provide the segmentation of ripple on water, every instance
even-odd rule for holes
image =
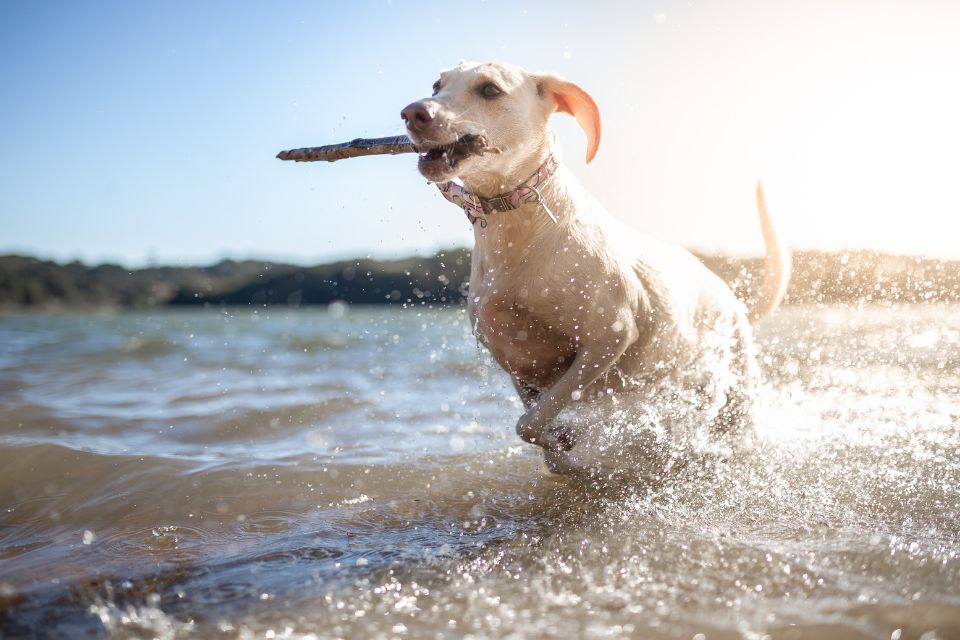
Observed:
[[[297,564],[335,560],[343,557],[344,551],[331,547],[317,546],[319,547],[304,547],[293,549],[285,549],[254,556],[249,561],[264,569],[276,570],[285,569]]]
[[[94,546],[95,551],[105,556],[118,559],[149,558],[154,561],[176,564],[185,564],[194,562],[209,555],[219,547],[222,540],[212,532],[199,527],[183,525],[159,525],[130,531],[117,533],[100,539]]]
[[[300,403],[268,408],[253,406],[236,407],[210,415],[200,413],[183,416],[179,419],[177,437],[180,442],[197,444],[204,443],[232,443],[240,441],[261,440],[267,446],[274,447],[269,451],[276,452],[281,438],[299,437],[308,439],[307,444],[314,446],[323,445],[323,436],[319,429],[338,426],[348,416],[358,413],[371,404],[367,401],[355,397],[334,396],[307,403]],[[218,397],[218,401],[237,401],[232,397],[224,394]],[[298,449],[302,450],[304,443],[297,441]]]
[[[301,335],[289,336],[282,346],[297,352],[310,353],[314,353],[340,349],[356,344],[357,340],[353,334],[347,333],[330,333],[325,334],[305,336]]]
[[[179,346],[173,342],[161,336],[131,336],[118,346],[118,350],[121,357],[126,358],[133,357],[139,359],[148,359],[169,354],[178,350]]]
[[[273,511],[271,512],[262,512],[251,515],[247,515],[240,524],[242,531],[251,534],[274,534],[284,532],[290,529],[294,526],[302,519],[302,515],[296,514],[291,512]]]
[[[189,593],[191,601],[203,606],[215,606],[242,600],[253,600],[258,596],[259,590],[255,582],[251,580],[228,580],[214,582],[208,581],[192,586]]]
[[[16,544],[8,546],[0,546],[0,560],[4,560],[11,559],[39,548],[42,548],[52,543],[52,541],[39,541],[35,542],[20,544]]]

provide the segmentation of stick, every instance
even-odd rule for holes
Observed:
[[[369,139],[358,138],[346,143],[281,151],[276,157],[282,160],[292,160],[298,162],[323,161],[331,162],[346,158],[373,155],[390,155],[428,151],[431,147],[420,148],[404,135],[390,137]],[[454,144],[472,155],[481,155],[485,153],[500,153],[499,149],[487,147],[485,137],[467,134]]]

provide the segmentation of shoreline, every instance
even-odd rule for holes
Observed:
[[[126,268],[107,264],[90,266],[77,262],[64,264],[18,255],[0,256],[0,313],[7,315],[18,311],[50,313],[77,311],[88,312],[209,306],[287,307],[320,306],[336,302],[379,305],[414,304],[456,305],[464,302],[470,265],[470,249],[454,248],[430,255],[384,260],[361,258],[309,266],[252,260],[225,260],[208,266]],[[829,252],[795,251],[793,271],[784,304],[824,304],[960,302],[960,261],[859,251]],[[761,271],[761,258],[732,258],[694,253],[704,264],[731,285]]]

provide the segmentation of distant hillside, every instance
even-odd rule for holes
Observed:
[[[338,300],[360,304],[409,303],[457,304],[464,299],[470,264],[470,251],[460,248],[440,252],[433,256],[388,260],[355,259],[309,267],[260,261],[223,261],[209,267],[155,267],[131,270],[115,265],[87,266],[78,262],[63,264],[20,256],[0,256],[0,309],[138,308],[177,305],[300,305],[327,304]],[[873,301],[909,302],[960,301],[960,262],[862,252],[831,253],[801,252],[794,256],[794,274],[785,303],[827,303]],[[726,280],[742,288],[749,286],[749,277],[760,275],[761,260],[700,256],[704,263]]]
[[[373,304],[418,301],[449,303],[461,301],[469,273],[470,255],[467,249],[456,249],[431,256],[391,260],[356,259],[309,267],[264,261],[222,261],[209,267],[155,267],[131,270],[115,265],[86,266],[78,262],[63,265],[24,256],[0,256],[0,309],[42,308],[52,310],[64,308],[138,308],[168,305],[252,305],[277,304],[294,306],[329,303],[338,300],[361,304]]]
[[[791,280],[783,304],[883,302],[911,303],[930,302],[960,302],[960,262],[913,256],[899,256],[868,251],[828,252],[803,251],[794,253]],[[734,286],[739,292],[749,286],[751,278],[762,278],[762,259],[735,259],[719,257],[698,256],[708,267]]]

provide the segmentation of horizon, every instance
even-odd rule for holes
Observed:
[[[30,254],[10,252],[0,252],[0,260],[8,258],[19,258],[53,263],[60,266],[79,264],[88,269],[109,266],[119,267],[131,271],[154,269],[202,269],[214,267],[226,262],[239,263],[250,262],[304,268],[313,268],[365,260],[382,263],[418,259],[430,260],[444,253],[459,251],[472,251],[472,247],[465,245],[452,245],[428,250],[403,253],[351,255],[341,256],[334,255],[311,262],[286,259],[282,257],[249,256],[245,257],[229,256],[216,257],[208,261],[192,262],[167,262],[159,261],[133,265],[108,260],[91,262],[81,259],[60,259]],[[903,253],[873,249],[851,248],[832,249],[795,249],[791,251],[793,258],[820,256],[837,258],[861,256],[899,260],[927,260],[947,264],[960,262],[960,257],[941,257],[936,255]],[[763,258],[757,255],[704,251],[696,248],[684,247],[698,259],[741,261]]]
[[[7,89],[0,113],[0,217],[3,221],[0,251],[52,260],[140,267],[211,264],[224,259],[316,264],[365,256],[386,260],[473,244],[469,225],[417,173],[412,158],[403,156],[293,165],[274,159],[278,150],[402,133],[399,109],[428,92],[438,70],[462,59],[503,59],[534,70],[557,72],[584,87],[599,102],[605,131],[595,163],[583,165],[584,137],[571,118],[553,117],[568,166],[616,217],[633,227],[703,254],[758,255],[762,249],[752,196],[756,179],[761,176],[783,240],[797,251],[863,251],[960,259],[960,193],[952,186],[960,170],[960,83],[956,82],[956,61],[960,59],[960,4],[937,3],[747,1],[735,7],[676,5],[660,0],[623,7],[616,4],[465,2],[475,39],[444,26],[451,10],[441,2],[369,1],[332,6],[298,2],[275,6],[227,3],[152,5],[8,2],[0,6],[0,78]],[[407,35],[430,31],[425,41]]]

